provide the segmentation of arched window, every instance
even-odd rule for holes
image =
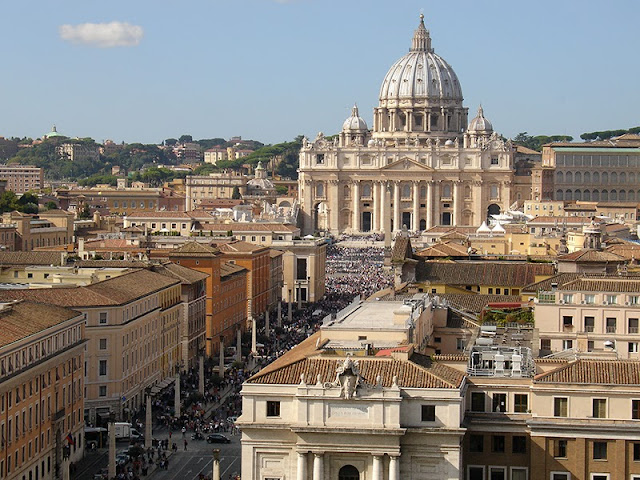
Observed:
[[[591,176],[590,172],[585,172],[583,176],[584,176],[584,183],[586,184],[591,182]]]
[[[497,185],[491,185],[490,188],[490,197],[493,201],[494,200],[499,198],[499,190]]]
[[[451,187],[449,184],[445,184],[442,188],[442,196],[445,198],[451,198]]]
[[[609,198],[612,201],[617,201],[618,199],[617,195],[617,191],[614,189],[610,191]]]
[[[425,219],[421,219],[419,223],[419,228],[421,231],[426,230],[426,221]]]
[[[595,201],[599,201],[600,199],[600,194],[598,190],[596,188],[592,193],[592,200]]]
[[[635,201],[635,192],[633,190],[629,190],[628,195],[627,201]]]
[[[371,185],[367,183],[366,182],[363,186],[362,193],[362,197],[369,198],[371,197]]]
[[[562,201],[563,199],[563,191],[560,189],[559,188],[556,192],[556,200],[558,201]]]
[[[581,191],[580,189],[576,189],[573,194],[573,199],[577,201],[583,200],[582,199]]]
[[[590,201],[591,199],[590,189],[589,191],[588,189],[584,191],[582,197],[584,201]]]
[[[573,173],[571,172],[566,172],[565,179],[565,183],[569,184],[573,183]]]
[[[601,176],[602,179],[601,183],[603,184],[607,184],[609,183],[609,179],[608,174],[607,172],[603,172]]]
[[[410,198],[411,196],[411,188],[409,184],[404,184],[402,188],[402,198]]]
[[[466,199],[470,199],[471,197],[471,188],[469,185],[465,185],[464,190],[464,198]]]
[[[619,178],[619,182],[622,184],[626,184],[627,180],[627,176],[625,172],[621,172]]]
[[[324,197],[324,184],[322,183],[318,183],[316,186],[316,197]]]
[[[629,172],[628,175],[628,183],[630,184],[634,184],[635,182],[635,173],[631,172]]]
[[[598,184],[600,181],[600,177],[599,172],[594,172],[593,175],[593,182],[594,184]]]
[[[574,176],[574,183],[579,184],[583,183],[582,182],[582,175],[580,172],[576,172]]]
[[[556,176],[556,180],[558,184],[560,184],[564,183],[564,173],[562,172],[557,172]]]
[[[618,176],[616,172],[611,172],[610,177],[610,183],[613,185],[618,184]]]
[[[619,195],[619,201],[626,201],[626,191],[624,190],[620,190]]]
[[[351,465],[345,465],[339,470],[338,475],[338,480],[360,480],[360,474],[357,468]]]
[[[603,201],[608,201],[609,199],[609,195],[608,190],[604,189],[601,193],[601,197],[600,200]]]
[[[343,196],[346,198],[350,198],[350,187],[347,185],[345,185],[343,189]]]
[[[425,186],[422,186],[420,190],[420,197],[422,198],[426,198],[427,194],[427,190]]]
[[[565,191],[565,196],[564,200],[566,201],[570,201],[573,199],[572,194],[572,190],[568,189],[566,190]]]

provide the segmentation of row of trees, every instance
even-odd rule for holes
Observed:
[[[532,136],[527,133],[529,132],[521,132],[513,138],[513,142],[536,151],[541,151],[544,144],[561,141],[567,141],[569,142],[573,140],[573,136],[563,135],[550,135],[552,136],[542,135]]]
[[[640,133],[640,126],[627,129],[608,130],[602,131],[589,132],[581,134],[580,138],[587,141],[600,140],[606,140],[615,137],[620,136],[627,133],[638,134]]]

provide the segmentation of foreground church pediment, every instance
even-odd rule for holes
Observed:
[[[407,157],[400,159],[385,166],[380,169],[382,171],[413,172],[433,172],[436,170],[432,168],[417,162],[414,160]]]

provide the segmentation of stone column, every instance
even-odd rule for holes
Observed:
[[[199,394],[204,395],[205,388],[204,367],[204,357],[200,354],[199,361]]]
[[[115,422],[111,421],[109,424],[109,454],[108,473],[109,479],[115,478],[116,474],[116,447],[115,426]]]
[[[379,189],[380,185],[379,182],[373,182],[372,186],[373,202],[373,206],[372,231],[380,231],[380,225],[379,208],[380,208]]]
[[[473,184],[473,190],[474,218],[472,223],[479,226],[486,218],[486,210],[483,209],[483,193],[482,189],[483,181],[474,181]]]
[[[268,337],[270,334],[270,325],[269,310],[267,307],[267,309],[265,312],[265,335]]]
[[[220,480],[220,463],[219,454],[220,450],[218,449],[214,449],[213,452],[213,457],[212,476],[212,480]]]
[[[242,335],[241,328],[237,327],[239,328],[236,331],[236,360],[239,364],[242,360]]]
[[[70,480],[70,474],[69,470],[70,462],[69,458],[62,461],[61,469],[62,467],[62,480]]]
[[[278,327],[282,328],[282,307],[281,302],[282,301],[278,300],[277,307],[277,323]]]
[[[390,456],[389,469],[389,477],[388,475],[389,480],[399,480],[399,460],[398,456]]]
[[[307,480],[307,452],[298,452],[297,465],[297,477],[296,475],[297,480]]]
[[[288,321],[291,326],[292,323],[292,304],[294,299],[292,298],[293,292],[291,289],[289,292],[288,312]]]
[[[394,231],[398,231],[402,229],[400,214],[400,181],[394,181],[393,184],[393,229]]]
[[[460,194],[462,182],[459,180],[455,180],[453,183],[453,215],[452,226],[461,226],[461,202]]]
[[[353,231],[360,232],[360,202],[359,181],[355,180],[354,179],[352,187],[353,205],[353,210],[352,227]]]
[[[174,398],[175,408],[175,417],[180,417],[181,415],[181,407],[180,386],[180,373],[176,374],[175,382],[175,386],[174,390],[175,394]]]
[[[383,457],[379,455],[374,455],[373,458],[373,471],[372,480],[383,480],[383,478],[382,473],[383,475],[382,461]]]
[[[427,208],[426,217],[426,222],[427,230],[433,226],[433,180],[427,181],[426,202],[426,210]]]
[[[419,205],[420,181],[413,181],[413,206],[412,223],[411,230],[415,231],[419,231],[419,220],[420,222]]]
[[[336,179],[328,181],[330,190],[329,195],[329,206],[330,210],[329,217],[329,223],[328,227],[331,232],[335,232],[339,231],[340,200],[339,199],[339,180]]]
[[[440,215],[441,202],[440,193],[440,181],[435,181],[433,187],[433,226],[439,226],[441,222]]]
[[[224,336],[220,336],[219,339],[220,343],[219,348],[219,376],[223,377],[224,373],[224,353],[225,349],[224,342]]]
[[[313,480],[324,480],[324,455],[321,453],[314,453],[313,462]]]
[[[145,429],[145,448],[147,449],[152,447],[152,405],[150,392],[146,394]]]
[[[250,318],[251,326],[251,353],[256,355],[257,351],[257,320],[254,318]]]
[[[382,181],[379,185],[380,202],[379,209],[380,212],[379,217],[379,230],[385,232],[385,234],[391,234],[387,230],[388,223],[386,218],[389,214],[387,211],[387,207],[389,203],[387,195],[387,181]]]

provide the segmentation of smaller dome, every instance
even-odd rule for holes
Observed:
[[[445,142],[445,146],[453,146],[454,144],[454,142],[450,139]]]
[[[493,132],[493,128],[490,121],[484,117],[482,105],[481,107],[480,105],[477,116],[473,118],[469,124],[468,129],[469,132],[484,133],[489,133]]]
[[[343,131],[367,131],[368,127],[365,121],[359,114],[357,105],[353,105],[351,116],[347,118],[343,124]]]
[[[53,125],[52,128],[51,132],[48,133],[43,136],[46,138],[61,137],[65,136],[57,132],[56,125]]]

